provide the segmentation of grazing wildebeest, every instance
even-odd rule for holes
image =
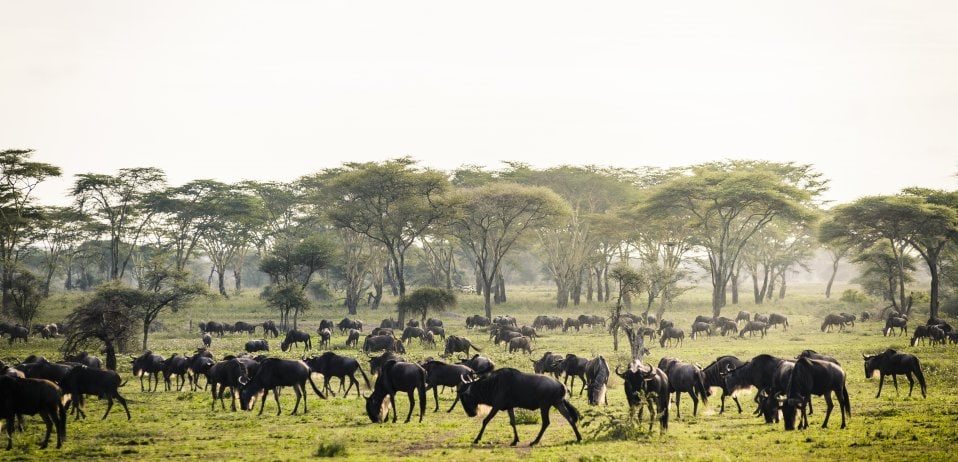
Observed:
[[[652,341],[656,338],[656,333],[655,329],[648,327],[640,327],[635,331],[638,336],[644,337],[649,337],[649,340]]]
[[[667,327],[661,331],[661,335],[659,339],[660,346],[664,348],[666,347],[666,343],[667,341],[671,347],[672,340],[676,340],[676,346],[680,346],[684,339],[684,331],[673,327]]]
[[[661,334],[665,329],[672,328],[674,327],[674,323],[669,320],[663,319],[659,321],[658,333]]]
[[[421,345],[430,345],[435,348],[436,342],[435,335],[430,331],[425,331],[421,339]]]
[[[690,338],[695,339],[697,334],[701,332],[705,332],[709,338],[711,335],[711,324],[707,322],[701,322],[697,321],[692,324]]]
[[[753,386],[760,390],[764,390],[773,387],[776,373],[780,368],[784,360],[767,354],[760,354],[738,367],[726,367],[725,374],[725,387],[730,390],[745,388],[749,386]]]
[[[866,311],[862,311],[860,318],[862,322],[865,322],[870,320],[871,316],[870,312]]]
[[[767,324],[768,324],[769,320],[768,316],[766,315],[756,313],[753,317],[752,321],[763,322]]]
[[[380,372],[383,364],[390,360],[395,360],[400,362],[404,362],[406,360],[404,358],[397,355],[391,351],[386,351],[381,356],[375,357],[370,356],[370,367],[372,375],[378,375]]]
[[[427,328],[432,327],[443,327],[443,321],[439,319],[434,318],[430,318],[426,321],[425,325]]]
[[[155,391],[159,383],[159,375],[163,370],[163,366],[165,359],[163,356],[155,354],[148,350],[138,357],[131,357],[131,363],[133,367],[133,374],[140,377],[141,391]],[[143,380],[143,376],[147,376],[148,380],[146,389],[144,389]],[[152,389],[149,387],[152,383]]]
[[[702,315],[697,315],[695,319],[693,320],[693,324],[701,322],[709,324],[711,324],[714,318],[710,316]]]
[[[367,414],[372,422],[377,423],[384,422],[388,415],[389,407],[393,407],[393,422],[397,422],[397,414],[395,400],[396,393],[402,391],[407,392],[410,402],[409,410],[405,423],[409,423],[415,404],[414,392],[418,392],[420,401],[420,409],[419,422],[422,422],[426,404],[426,372],[423,367],[415,363],[399,362],[395,360],[388,360],[382,367],[382,371],[377,377],[371,396],[366,397],[366,406]]]
[[[856,318],[857,320],[856,315],[844,312],[839,313],[839,315],[843,318],[843,322],[846,324],[850,324],[852,326],[856,325],[855,324]]]
[[[7,340],[11,346],[15,340],[19,339],[26,343],[28,340],[29,334],[29,330],[25,327],[18,325],[16,325],[9,328],[6,333],[11,337]]]
[[[337,325],[342,334],[351,329],[357,329],[362,331],[363,327],[362,321],[358,320],[352,320],[345,316]]]
[[[211,347],[212,337],[209,333],[203,333],[201,339],[202,343],[205,348],[209,348]]]
[[[953,330],[952,326],[943,320],[938,318],[930,318],[926,321],[926,325],[931,326],[936,326],[946,333],[952,332]]]
[[[349,329],[348,336],[345,344],[347,347],[351,346],[357,349],[359,339],[361,332],[357,329]]]
[[[214,321],[210,321],[205,324],[205,332],[210,333],[215,333],[219,336],[223,336],[225,334],[226,328],[224,324],[219,322]]]
[[[368,335],[372,336],[385,335],[391,336],[395,336],[394,331],[392,328],[377,327],[372,329],[371,333]]]
[[[271,320],[266,320],[268,321],[263,322],[262,326],[264,331],[264,337],[269,337],[271,333],[273,338],[278,338],[279,334],[279,331],[275,324],[275,322]]]
[[[420,327],[416,326],[407,326],[403,331],[400,341],[409,344],[412,339],[417,338],[421,340],[424,332]]]
[[[329,328],[325,328],[319,331],[320,343],[319,347],[322,349],[328,349],[330,343],[331,331]]]
[[[887,337],[889,333],[891,333],[894,328],[899,328],[899,335],[907,334],[907,317],[899,317],[889,316],[886,320],[885,326],[883,330],[883,335]]]
[[[540,374],[552,374],[557,379],[560,377],[563,371],[561,366],[564,358],[561,355],[550,352],[546,352],[539,360],[530,360],[533,364],[535,373]]]
[[[243,410],[251,410],[249,405],[252,397],[263,393],[259,415],[263,413],[268,394],[272,389],[277,408],[277,415],[281,415],[280,400],[279,402],[280,387],[292,386],[296,395],[296,401],[291,415],[296,415],[301,398],[303,403],[303,412],[307,414],[307,394],[306,384],[307,380],[316,394],[322,399],[326,399],[325,395],[318,389],[312,379],[310,367],[302,360],[291,360],[276,358],[268,358],[260,362],[259,371],[246,383],[240,391],[240,403]]]
[[[574,328],[577,331],[579,331],[581,327],[578,320],[573,318],[567,318],[561,332],[567,332],[570,328]]]
[[[582,439],[576,424],[581,417],[578,411],[566,398],[566,388],[556,380],[545,376],[524,373],[512,368],[507,368],[495,371],[484,377],[464,377],[457,391],[468,417],[476,417],[479,404],[484,404],[491,407],[473,444],[478,444],[487,425],[500,410],[507,410],[514,435],[511,445],[516,445],[519,440],[515,422],[514,408],[540,409],[542,423],[538,436],[529,444],[532,446],[538,443],[550,423],[549,417],[550,407],[556,407],[560,413],[571,424],[578,442]]]
[[[909,396],[911,396],[913,390],[914,382],[912,378],[912,373],[916,376],[920,385],[922,396],[926,398],[926,385],[919,360],[916,356],[905,353],[899,353],[895,350],[889,349],[880,354],[872,356],[863,356],[865,363],[865,378],[869,380],[877,369],[880,375],[879,389],[876,398],[880,397],[882,386],[886,375],[891,375],[897,394],[898,392],[897,375],[901,374],[905,374],[909,381]]]
[[[406,327],[420,327],[420,323],[419,321],[414,319],[407,320]]]
[[[754,336],[754,332],[760,332],[762,338],[766,335],[768,327],[766,323],[758,321],[748,321],[745,325],[739,332],[739,337],[744,337],[745,334],[748,333],[750,337]]]
[[[466,318],[466,328],[473,328],[489,326],[491,322],[488,318],[477,314]]]
[[[439,408],[438,395],[438,386],[451,387],[457,387],[463,376],[468,376],[474,373],[474,370],[462,364],[448,364],[440,361],[430,360],[423,363],[422,366],[426,372],[426,392],[431,388],[434,392],[434,396],[436,403],[434,412],[438,412]],[[452,405],[446,412],[451,412],[459,401],[458,392]]]
[[[379,327],[392,329],[401,327],[398,321],[394,319],[388,318],[382,320]]]
[[[726,382],[724,376],[727,370],[739,368],[745,363],[734,356],[727,355],[720,356],[714,361],[703,369],[704,379],[704,385],[706,388],[717,387],[722,389],[720,414],[724,412],[726,397],[731,396],[737,407],[739,413],[743,412],[741,406],[737,398],[734,393],[739,390],[747,389],[750,385],[734,384],[736,388],[730,388]]]
[[[739,312],[735,320],[736,322],[740,321],[744,321],[743,320],[747,322],[751,320],[751,314],[747,311],[739,311]]]
[[[777,313],[773,313],[769,315],[768,327],[774,327],[778,325],[782,325],[784,331],[787,331],[788,325],[788,320],[786,316]]]
[[[945,345],[946,339],[946,332],[938,325],[933,325],[928,327],[928,333],[932,344],[936,344]]]
[[[529,338],[532,339],[538,338],[538,336],[535,328],[528,326],[522,326],[520,329],[520,333],[524,336]]]
[[[451,335],[446,339],[444,353],[440,356],[447,357],[457,352],[461,352],[469,356],[470,349],[474,349],[480,353],[482,350],[470,342],[468,338]]]
[[[306,363],[312,371],[323,375],[324,381],[324,385],[323,389],[333,396],[336,395],[329,386],[329,382],[332,377],[337,377],[340,381],[340,389],[345,389],[344,396],[348,396],[349,392],[355,384],[357,396],[361,396],[360,386],[355,374],[358,369],[364,380],[367,388],[370,388],[370,383],[365,373],[362,369],[358,361],[352,358],[338,355],[332,352],[326,352],[319,356],[315,356],[305,360]],[[345,387],[346,377],[350,380],[349,386]]]
[[[427,332],[431,332],[434,336],[437,336],[444,342],[446,338],[444,327],[440,326],[427,326]]]
[[[705,377],[702,369],[695,365],[689,364],[674,358],[663,357],[658,364],[658,368],[665,372],[668,378],[670,386],[670,391],[675,393],[676,413],[677,418],[681,419],[680,408],[680,397],[683,392],[688,393],[693,401],[693,416],[697,415],[697,409],[699,398],[702,400],[703,404],[707,404],[707,399],[710,394],[709,389],[705,387],[704,381]]]
[[[527,354],[531,354],[532,350],[529,338],[524,336],[519,335],[521,336],[510,339],[508,345],[509,353],[513,353],[519,350],[523,351]]]
[[[512,316],[508,315],[498,315],[491,321],[495,324],[502,326],[508,326],[517,327],[516,319]]]
[[[250,340],[246,342],[244,348],[246,352],[251,353],[262,351],[269,351],[268,341],[264,339],[258,340]]]
[[[389,335],[382,335],[374,336],[370,335],[365,338],[363,347],[363,351],[367,353],[387,350],[405,354],[406,351],[402,342],[394,337]]]
[[[177,391],[181,391],[188,380],[189,368],[189,359],[175,352],[171,357],[164,360],[162,372],[166,391],[170,391],[172,387],[170,376],[176,376]]]
[[[914,347],[918,345],[919,339],[921,342],[924,346],[924,339],[930,337],[929,330],[929,326],[925,325],[919,325],[914,328],[913,332],[913,336],[909,344]]]
[[[581,395],[585,388],[586,383],[585,374],[586,363],[589,361],[585,358],[581,358],[571,353],[566,355],[559,367],[561,368],[564,374],[564,379],[563,384],[569,386],[570,395],[574,389],[574,384],[576,377],[580,378],[582,384],[579,395]],[[572,380],[572,384],[568,385],[568,381],[571,376]]]
[[[822,428],[827,428],[827,424],[834,405],[830,394],[834,392],[838,401],[842,420],[841,429],[846,427],[846,413],[851,416],[849,397],[845,381],[845,373],[840,366],[830,362],[811,359],[803,357],[797,360],[792,370],[786,394],[787,398],[783,410],[783,415],[786,430],[793,430],[795,426],[796,408],[801,408],[801,420],[798,429],[804,429],[808,427],[806,405],[811,395],[824,395],[826,403],[826,413]]]
[[[844,317],[839,314],[831,313],[825,317],[821,327],[821,332],[827,332],[831,331],[832,326],[838,326],[838,330],[840,331],[844,329],[846,321]]]
[[[84,351],[74,355],[64,355],[64,361],[77,363],[82,364],[92,369],[102,369],[102,362],[98,357],[90,355],[85,351]]]
[[[76,419],[86,416],[83,410],[83,395],[91,395],[107,399],[107,408],[101,420],[105,419],[109,414],[113,405],[114,397],[123,407],[130,421],[131,416],[125,399],[119,394],[118,389],[121,385],[121,379],[115,371],[89,368],[85,366],[77,366],[70,370],[61,382],[63,394],[71,394],[71,399],[77,410]]]
[[[225,410],[225,405],[223,399],[223,393],[227,387],[231,387],[231,410],[235,411],[235,397],[236,391],[240,389],[248,383],[249,379],[247,365],[238,358],[234,358],[213,364],[206,372],[207,381],[211,388],[212,397],[211,410],[215,410],[215,400],[219,397],[222,409]],[[216,393],[219,386],[219,394]]]
[[[476,354],[469,358],[460,358],[460,363],[469,367],[475,371],[479,375],[487,374],[495,369],[495,365],[492,359]]]
[[[648,407],[650,415],[649,428],[650,433],[657,415],[660,423],[660,432],[665,432],[668,426],[670,394],[668,378],[664,372],[650,365],[644,369],[639,361],[634,361],[624,373],[618,372],[618,366],[615,373],[623,379],[626,397],[630,407],[629,418],[630,423],[635,415],[635,408],[638,407],[638,419],[641,423],[644,407]]]
[[[839,361],[833,357],[817,353],[816,351],[807,349],[800,352],[796,359],[806,358],[819,360],[831,362],[835,364],[840,365]]]
[[[606,394],[607,390],[607,384],[610,372],[606,361],[603,356],[598,356],[589,360],[586,365],[585,372],[585,376],[588,390],[587,397],[590,405],[598,405],[602,403],[608,405]]]
[[[507,346],[510,341],[515,338],[522,337],[522,334],[517,330],[509,330],[501,329],[495,334],[495,338],[494,343],[497,345],[501,343]]]
[[[301,342],[304,344],[304,351],[307,351],[311,349],[311,336],[305,332],[297,330],[289,330],[281,344],[281,350],[285,352],[289,350],[291,346]]]
[[[21,378],[4,375],[0,375],[0,417],[5,420],[8,441],[7,450],[12,449],[12,435],[16,426],[15,420],[18,416],[39,414],[46,426],[46,434],[39,448],[43,449],[48,446],[51,433],[55,426],[57,435],[57,448],[62,447],[62,443],[66,436],[66,408],[62,403],[62,394],[60,388],[52,382],[44,379]]]
[[[738,328],[736,322],[728,318],[720,317],[717,321],[715,325],[716,328],[720,329],[720,334],[723,336],[727,336],[730,332],[734,333],[738,333]]]
[[[233,326],[233,332],[245,332],[250,335],[254,335],[256,326],[252,324],[242,321],[236,321]]]
[[[322,319],[317,329],[317,333],[319,333],[324,329],[329,329],[330,331],[334,330],[335,326],[331,320],[326,319]]]

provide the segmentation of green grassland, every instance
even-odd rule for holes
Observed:
[[[856,312],[875,306],[846,304],[836,299],[825,300],[818,286],[796,287],[787,299],[759,306],[748,303],[724,309],[732,317],[740,308],[754,312],[778,312],[789,316],[790,330],[771,329],[767,338],[712,337],[685,341],[682,347],[663,349],[654,344],[649,361],[654,364],[665,355],[707,366],[717,355],[730,354],[746,359],[763,352],[790,358],[807,348],[835,356],[846,369],[852,408],[848,429],[839,429],[840,417],[836,408],[828,429],[820,428],[826,405],[816,397],[808,431],[783,432],[781,424],[767,425],[752,413],[751,393],[742,394],[744,413],[738,414],[730,400],[731,411],[720,416],[718,394],[693,418],[689,397],[682,400],[682,420],[673,420],[664,436],[656,426],[649,435],[646,424],[633,426],[626,423],[627,409],[621,378],[613,376],[609,382],[608,406],[590,407],[576,384],[571,401],[582,413],[583,442],[576,444],[570,427],[554,409],[551,424],[538,447],[527,447],[539,429],[539,413],[518,412],[520,445],[510,448],[511,430],[504,412],[491,421],[480,445],[470,444],[481,426],[480,418],[468,418],[459,405],[451,415],[445,412],[455,397],[451,390],[440,395],[440,412],[435,413],[431,391],[423,423],[401,423],[408,406],[406,395],[398,395],[400,423],[372,424],[366,416],[362,398],[336,396],[324,401],[310,393],[308,414],[289,415],[295,396],[290,389],[282,394],[283,415],[278,416],[271,398],[262,417],[252,412],[210,411],[210,392],[141,392],[138,380],[131,376],[129,361],[122,361],[120,374],[129,381],[120,392],[129,399],[133,420],[128,422],[116,407],[106,420],[100,420],[106,401],[87,400],[88,420],[68,423],[68,439],[62,449],[37,449],[43,426],[38,417],[28,418],[26,433],[15,435],[14,450],[0,452],[0,460],[127,460],[190,459],[213,460],[295,460],[333,456],[372,460],[517,460],[633,460],[637,459],[728,460],[817,460],[828,459],[937,460],[958,458],[958,349],[954,345],[909,347],[906,337],[883,337],[879,321],[861,322],[841,333],[821,333],[818,328],[825,312]],[[191,353],[200,343],[200,335],[188,330],[189,323],[207,320],[260,322],[277,318],[253,295],[211,302],[160,318],[166,329],[151,336],[150,349],[163,355]],[[889,380],[881,398],[876,399],[877,379],[865,379],[860,354],[879,352],[891,347],[920,356],[929,386],[929,398],[907,397],[907,379],[898,397]],[[576,333],[544,332],[534,347],[534,359],[546,351],[605,356],[611,367],[628,362],[627,341],[614,353],[610,334],[598,329]],[[569,316],[609,313],[606,305],[597,303],[556,310],[549,286],[513,289],[508,305],[494,307],[494,313],[512,314],[526,325],[538,314]],[[500,367],[512,367],[531,372],[530,356],[510,353],[491,344],[485,332],[465,330],[464,317],[481,311],[480,297],[461,294],[458,306],[441,315],[449,334],[468,336]],[[687,331],[695,315],[710,313],[706,290],[697,289],[686,294],[665,316]],[[0,358],[21,358],[36,352],[59,360],[59,340],[30,339],[28,345],[0,343]],[[339,320],[345,315],[342,307],[314,307],[301,321],[301,329],[314,332],[321,318]],[[76,301],[75,296],[57,296],[49,300],[43,321],[61,320]],[[216,356],[241,352],[247,334],[229,334],[212,342]],[[394,314],[385,308],[375,311],[365,308],[358,315],[369,327]],[[345,337],[336,333],[331,342],[336,353],[365,358],[361,352],[344,347]],[[406,357],[415,361],[441,352],[413,343]],[[282,354],[276,341],[270,341],[276,357],[300,357],[302,350]]]

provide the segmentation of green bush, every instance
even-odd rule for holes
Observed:
[[[854,289],[846,289],[842,294],[840,300],[844,302],[853,303],[867,303],[870,301],[870,297]]]
[[[333,442],[331,443],[322,443],[321,442],[314,455],[317,457],[345,457],[347,454],[346,448],[344,444],[337,442]]]

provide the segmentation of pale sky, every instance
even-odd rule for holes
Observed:
[[[42,202],[62,202],[75,173],[111,173],[122,167],[156,166],[166,171],[173,185],[200,178],[287,180],[347,161],[383,160],[408,154],[430,168],[451,169],[470,162],[498,169],[500,160],[517,160],[539,167],[567,164],[676,166],[732,157],[810,163],[833,181],[829,198],[841,202],[872,194],[891,194],[914,185],[958,190],[958,2],[948,1],[561,2],[557,1],[414,2],[402,1],[22,1],[0,0],[0,149],[35,148],[34,159],[62,166],[65,177],[42,188]]]

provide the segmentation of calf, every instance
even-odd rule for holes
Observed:
[[[12,437],[15,427],[15,417],[22,415],[34,415],[39,414],[46,426],[46,434],[39,448],[44,449],[48,446],[52,429],[56,427],[57,439],[57,448],[61,448],[63,441],[66,437],[66,408],[62,403],[62,394],[60,388],[52,382],[42,379],[17,378],[0,374],[0,417],[5,420],[8,441],[7,450],[12,449]]]
[[[296,395],[296,401],[291,415],[296,415],[301,398],[303,403],[303,412],[307,414],[307,391],[304,384],[308,381],[316,394],[322,399],[326,399],[325,395],[318,389],[312,379],[310,368],[303,360],[290,360],[275,358],[267,358],[260,363],[259,370],[243,387],[239,393],[241,409],[246,410],[251,410],[250,401],[254,395],[258,396],[260,392],[265,392],[261,403],[261,407],[258,415],[262,415],[265,406],[266,396],[271,389],[277,406],[277,415],[282,414],[279,399],[280,387],[292,386]]]

